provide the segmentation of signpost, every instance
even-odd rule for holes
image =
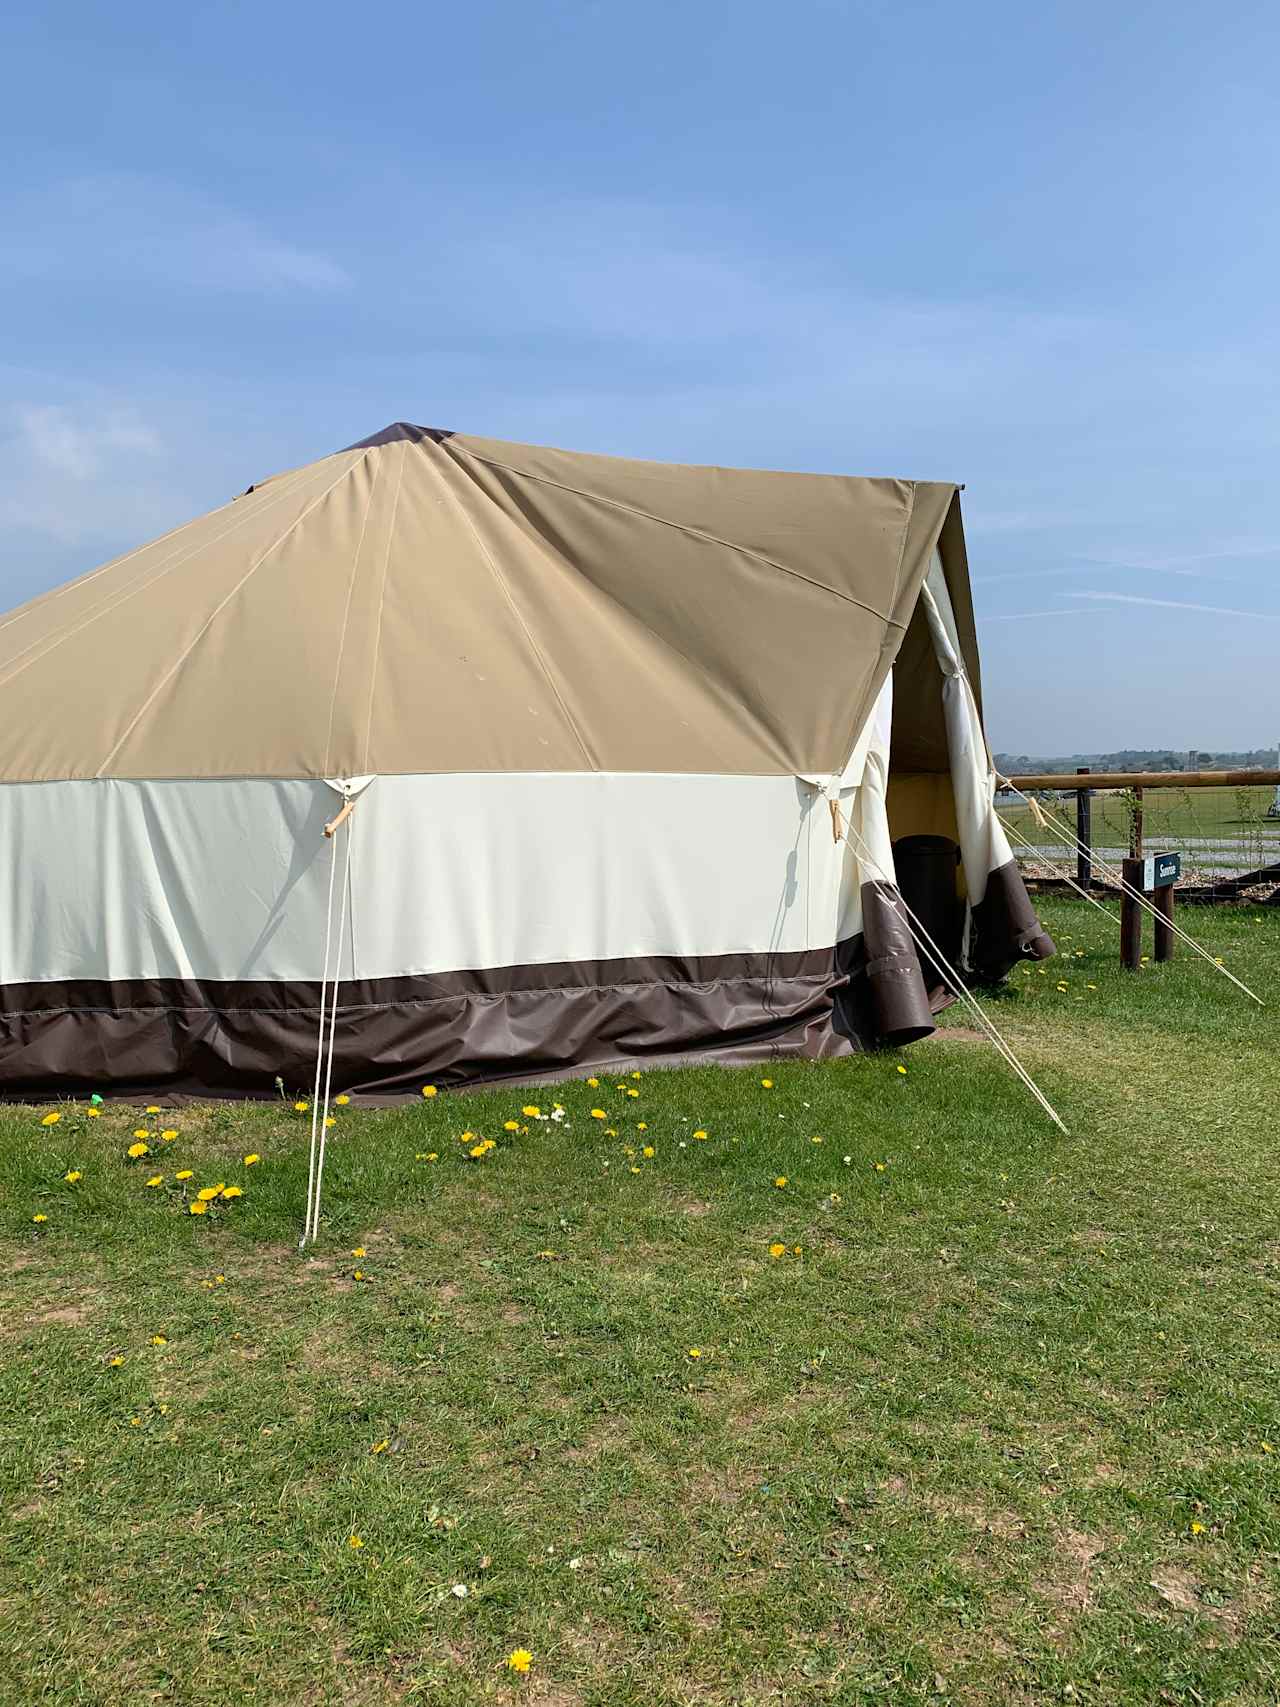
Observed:
[[[1123,875],[1126,883],[1143,893],[1151,893],[1157,914],[1154,935],[1154,956],[1157,962],[1172,960],[1174,937],[1172,926],[1176,883],[1181,871],[1180,855],[1174,852],[1124,858]],[[1126,891],[1121,899],[1121,963],[1126,969],[1138,970],[1141,963],[1141,927],[1142,911],[1136,899]]]

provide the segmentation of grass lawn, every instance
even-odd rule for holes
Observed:
[[[1048,903],[1064,959],[1019,974],[992,1009],[1072,1128],[1063,1140],[986,1046],[959,1038],[880,1057],[732,1072],[708,1068],[428,1101],[393,1111],[338,1110],[326,1185],[327,1235],[311,1256],[295,1251],[306,1180],[308,1117],[283,1104],[171,1111],[0,1110],[0,1699],[7,1703],[527,1703],[551,1707],[788,1703],[1275,1703],[1280,1684],[1280,1249],[1276,1009],[1260,1012],[1198,961],[1122,974],[1114,929],[1080,904]],[[1203,912],[1188,920],[1260,993],[1280,996],[1280,912]],[[192,1217],[186,1198],[203,1184],[240,1184],[244,1195]],[[497,1140],[477,1160],[464,1130]],[[127,1160],[138,1127],[151,1153]]]

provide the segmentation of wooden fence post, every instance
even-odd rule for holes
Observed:
[[[1154,959],[1158,962],[1172,961],[1174,950],[1173,915],[1174,911],[1175,884],[1170,882],[1157,886],[1154,892],[1153,903],[1157,911],[1157,916],[1154,922]]]
[[[1091,790],[1087,787],[1078,787],[1076,791],[1076,836],[1083,849],[1077,851],[1077,883],[1087,890],[1091,885],[1092,866],[1091,861]],[[1089,766],[1077,767],[1077,775],[1089,775]]]
[[[1138,901],[1126,889],[1121,898],[1121,964],[1125,969],[1138,970],[1140,966],[1141,952],[1142,914]],[[1144,859],[1129,856],[1122,860],[1122,874],[1126,884],[1141,893],[1143,887]]]

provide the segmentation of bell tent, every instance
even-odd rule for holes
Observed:
[[[311,1082],[319,1038],[332,1048],[333,1083],[369,1095],[707,1058],[733,1062],[828,1056],[926,1036],[945,997],[943,959],[980,981],[999,978],[1018,957],[1050,952],[995,816],[959,497],[955,485],[666,465],[550,450],[399,424],[341,452],[256,485],[234,501],[0,619],[0,819],[9,891],[0,919],[0,1096],[86,1092],[256,1096]]]

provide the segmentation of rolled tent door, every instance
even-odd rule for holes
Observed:
[[[930,1035],[935,1029],[928,991],[921,973],[910,922],[898,888],[886,804],[893,693],[892,671],[885,681],[858,747],[862,764],[861,775],[847,802],[849,837],[856,866],[871,1022],[878,1042],[900,1046]]]
[[[964,664],[941,560],[936,551],[920,594],[943,679],[942,693],[952,784],[969,912],[968,966],[981,980],[997,981],[1021,958],[1044,959],[1055,953],[1054,944],[1038,920],[994,807],[995,780],[975,699]]]

